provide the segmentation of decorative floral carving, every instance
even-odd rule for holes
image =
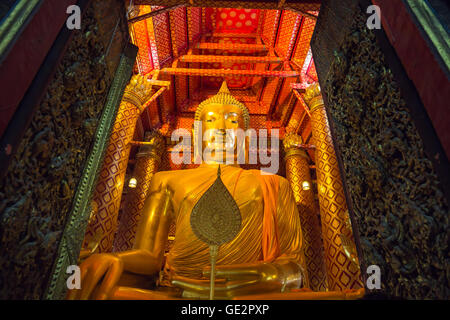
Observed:
[[[319,83],[315,82],[317,83],[312,84],[306,88],[303,98],[304,99],[306,104],[309,105],[312,99],[317,98],[315,97],[321,96],[321,90],[319,84]]]
[[[98,18],[91,4],[83,16],[82,30],[73,30],[74,35],[29,125],[5,177],[0,183],[0,299],[41,299],[46,287],[61,237],[72,202],[93,138],[106,98],[106,94],[112,80],[108,71],[104,54],[111,35],[100,32]],[[117,21],[117,16],[110,15],[112,20]],[[91,1],[97,6],[100,1]]]
[[[283,144],[284,150],[287,150],[291,148],[296,148],[303,143],[302,137],[294,133],[287,133],[284,138],[283,140]]]
[[[374,35],[365,25],[365,16],[357,15],[351,32],[345,39],[339,52],[335,52],[335,57],[325,87],[327,95],[329,113],[334,123],[337,144],[341,151],[346,177],[346,182],[351,198],[360,236],[363,257],[367,265],[376,264],[382,268],[382,290],[389,295],[412,299],[436,298],[445,299],[449,298],[450,264],[448,250],[449,237],[448,226],[448,206],[440,189],[439,182],[431,163],[424,153],[423,144],[391,72],[387,67]]]
[[[125,90],[123,99],[130,102],[134,105],[139,107],[145,103],[146,101],[150,99],[153,93],[152,87],[154,87],[150,81],[151,77],[149,75],[145,75],[135,74],[131,79]]]

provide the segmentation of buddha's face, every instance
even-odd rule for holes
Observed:
[[[205,150],[211,153],[211,157],[216,162],[225,163],[226,157],[226,153],[233,153],[232,159],[236,161],[238,144],[237,137],[237,130],[240,129],[244,130],[245,127],[243,113],[242,109],[234,105],[228,105],[216,104],[212,103],[204,107],[200,116],[200,119],[202,123],[202,138],[203,136],[202,149],[205,155]]]

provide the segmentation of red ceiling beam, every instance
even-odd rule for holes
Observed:
[[[222,43],[210,43],[200,42],[202,43],[198,43],[195,47],[198,49],[208,49],[212,50],[216,49],[223,50],[238,50],[259,51],[266,51],[270,49],[266,45],[260,44],[244,44]]]
[[[269,47],[269,56],[275,56],[274,48],[276,41],[276,37],[280,22],[281,10],[277,10],[274,12],[269,14],[269,11],[266,11],[264,15],[263,27],[261,29],[261,38]],[[279,83],[279,79],[277,79],[276,84],[268,83],[268,78],[262,79],[262,84],[259,88],[257,96],[258,96],[258,100],[262,100],[265,104],[266,98],[265,100],[266,94],[271,95],[270,103],[268,101],[269,112],[273,111],[273,101],[277,96],[277,90]],[[269,70],[273,68],[273,65],[265,65],[266,70]],[[269,32],[265,32],[266,29],[271,31]],[[271,114],[268,114],[269,119]]]
[[[259,63],[280,63],[283,61],[281,58],[274,56],[260,56],[262,57],[254,56],[232,56],[210,55],[185,55],[179,58],[181,62],[202,62],[209,63],[220,62],[218,63],[227,62],[238,62]]]
[[[306,83],[291,83],[290,86],[293,90],[294,89],[300,90],[300,92],[304,93],[306,89],[310,84]]]
[[[309,109],[306,107],[304,106],[307,104],[305,104],[303,99],[297,89],[293,89],[294,94],[300,102],[300,104],[304,109],[307,114],[308,114],[309,118],[311,118],[311,115]]]
[[[243,33],[217,33],[213,32],[213,33],[206,34],[206,36],[217,37],[229,37],[250,38],[256,38],[257,36],[257,34],[253,33],[247,33],[249,34]]]
[[[141,106],[138,108],[142,111],[141,112],[147,108],[150,104],[154,102],[157,98],[159,96],[166,90],[167,90],[167,87],[161,87],[157,92],[152,95],[152,97]]]
[[[169,11],[174,10],[180,7],[184,7],[187,5],[185,4],[179,4],[181,5],[176,5],[164,8],[159,9],[142,15],[140,16],[135,17],[128,20],[128,23],[132,24],[140,21],[145,20],[152,17]]]
[[[301,73],[294,71],[276,71],[254,70],[241,70],[219,69],[205,69],[183,68],[164,68],[158,71],[162,74],[178,75],[189,76],[220,76],[224,77],[229,76],[237,76],[260,77],[276,77],[280,78],[293,77],[298,77]]]
[[[190,1],[182,0],[134,0],[134,4],[167,6],[176,5],[182,3],[188,3],[188,5],[195,7],[205,7],[228,8],[264,9],[285,9],[289,7],[293,9],[300,9],[305,10],[305,6],[309,7],[313,7],[313,9],[318,10],[322,1],[320,0],[299,0],[295,1],[265,0],[244,1],[246,0],[234,1],[200,0],[188,0]]]
[[[171,82],[169,81],[158,80],[152,79],[147,79],[148,84],[149,84],[162,87],[170,87]]]
[[[316,20],[317,20],[318,17],[315,15],[309,13],[297,8],[289,7],[284,8],[291,11],[292,11],[298,14],[311,19]]]

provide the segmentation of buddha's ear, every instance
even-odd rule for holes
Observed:
[[[200,139],[200,144],[198,147],[196,144],[197,140],[197,135],[202,134],[197,132],[199,130],[198,128],[196,129],[194,123],[191,128],[192,134],[191,146],[193,149],[194,150],[193,155],[193,159],[195,164],[199,164],[202,162],[201,159],[202,154],[201,156],[202,148],[201,141]]]
[[[245,135],[244,144],[245,150],[244,148],[245,152],[245,163],[248,164],[249,162],[249,149],[250,143],[249,139],[250,139],[248,135]]]
[[[237,139],[239,145],[237,147],[237,160],[239,164],[248,164],[249,160],[249,138],[244,132],[244,135],[242,139],[238,138]],[[244,163],[240,163],[242,155],[244,156]],[[239,128],[239,130],[245,131],[244,130],[244,129]]]
[[[192,137],[191,142],[191,148],[193,148],[194,152],[194,162],[195,164],[195,160],[197,156],[196,148],[195,147],[195,143],[196,135],[194,123],[193,125],[192,123],[191,130]]]

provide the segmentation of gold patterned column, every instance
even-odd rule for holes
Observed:
[[[318,213],[318,209],[315,204],[307,153],[298,146],[303,143],[301,138],[298,134],[290,133],[284,137],[283,144],[285,152],[286,172],[286,177],[290,183],[297,205],[301,221],[304,244],[304,253],[306,264],[308,278],[309,288],[314,291],[327,291],[327,276],[324,257],[324,251],[321,233],[320,223]]]
[[[152,86],[146,77],[138,75],[134,75],[125,89],[123,97],[118,110],[116,119],[113,126],[108,146],[106,150],[101,171],[99,175],[96,188],[94,192],[93,200],[97,203],[98,211],[95,217],[89,224],[85,236],[84,243],[84,247],[88,247],[88,243],[100,235],[100,243],[98,247],[98,252],[110,252],[113,244],[114,236],[117,230],[117,221],[126,170],[129,156],[130,148],[129,142],[132,140],[137,120],[143,108],[151,96]]]
[[[348,225],[349,219],[346,200],[332,138],[327,116],[323,100],[318,83],[308,87],[304,95],[304,100],[310,109],[311,117],[312,136],[316,148],[315,157],[319,200],[322,229],[322,234],[325,252],[325,258],[327,269],[328,289],[332,291],[361,288],[362,286],[359,264],[355,257],[350,255],[348,250],[351,245],[350,251],[355,252],[355,246],[352,232]],[[351,244],[346,243],[345,249],[341,239],[347,240]]]
[[[141,211],[148,194],[151,179],[158,169],[160,165],[162,154],[164,150],[164,138],[158,131],[146,132],[144,140],[149,143],[141,146],[136,156],[136,162],[132,176],[137,182],[136,187],[130,188],[126,196],[124,208],[119,221],[118,231],[114,243],[114,251],[124,251],[132,248],[135,238],[138,223],[141,216]]]

